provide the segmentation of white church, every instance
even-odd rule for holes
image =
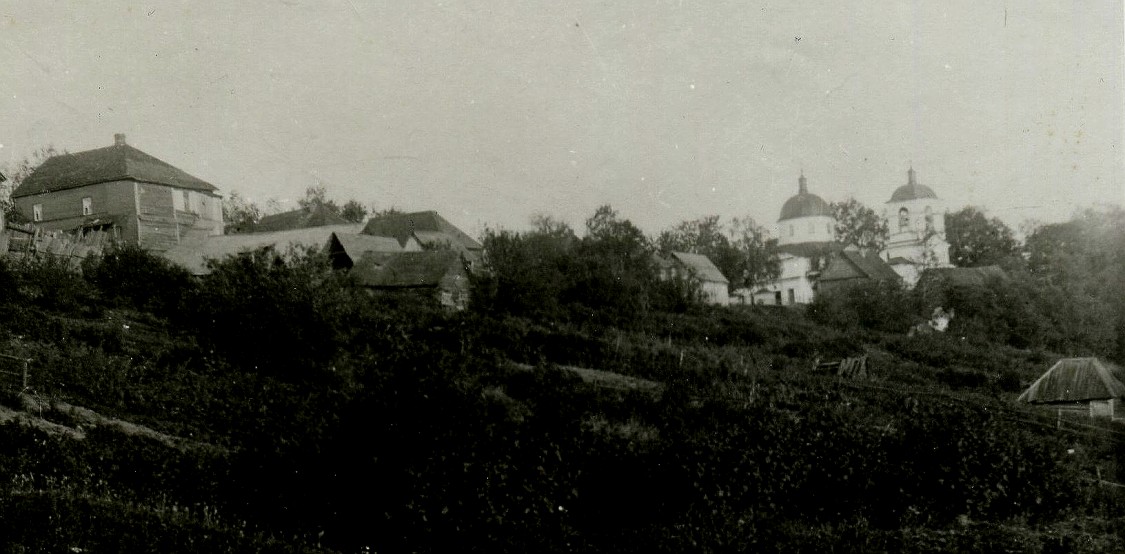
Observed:
[[[885,249],[878,253],[863,253],[854,245],[847,245],[836,242],[834,236],[835,221],[830,205],[819,196],[810,192],[803,172],[798,181],[798,193],[784,202],[776,228],[780,267],[780,278],[754,291],[752,297],[755,304],[793,305],[810,303],[815,296],[823,273],[828,272],[837,278],[843,273],[859,278],[888,274],[887,265],[911,288],[926,268],[949,267],[949,245],[945,239],[945,205],[932,189],[917,182],[914,170],[910,167],[906,184],[897,188],[885,205],[883,216],[890,233]]]

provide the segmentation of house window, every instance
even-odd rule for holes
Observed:
[[[775,303],[778,305],[782,305],[782,293],[780,290],[775,292]]]
[[[826,224],[826,233],[827,235],[831,235],[832,233],[831,224]]]
[[[904,207],[899,210],[899,229],[904,230],[908,229],[909,225],[909,213],[908,208]]]
[[[789,289],[788,290],[788,300],[789,304],[794,304],[795,302],[795,290],[791,288]]]
[[[42,220],[42,204],[35,204],[33,207],[33,221],[38,222]]]
[[[185,198],[186,194],[182,194],[178,191],[173,191],[173,207],[175,211],[184,211],[187,199]]]
[[[932,231],[934,219],[932,211],[930,206],[925,206],[925,226],[927,231]]]
[[[92,197],[82,197],[82,215],[87,216],[92,213]]]
[[[789,227],[789,234],[791,237],[794,236],[795,232],[795,228],[794,225],[790,224]]]

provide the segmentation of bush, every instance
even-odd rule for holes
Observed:
[[[99,290],[105,300],[118,306],[126,306],[167,316],[179,307],[180,301],[192,291],[194,282],[190,274],[184,269],[136,245],[121,243],[110,247],[101,253],[87,257],[81,264],[82,276]]]
[[[96,289],[83,279],[69,257],[45,254],[37,256],[20,257],[11,268],[19,284],[20,297],[41,308],[75,315],[90,316],[97,316],[102,313],[103,305],[98,297]]]
[[[808,315],[813,321],[838,328],[851,328],[857,326],[869,329],[893,333],[905,333],[918,318],[919,309],[912,294],[904,288],[901,283],[889,281],[867,281],[845,287],[822,292],[818,294],[808,309]]]

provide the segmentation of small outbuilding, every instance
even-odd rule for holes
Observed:
[[[727,305],[731,302],[728,293],[729,281],[707,256],[698,254],[672,251],[665,256],[656,255],[656,262],[662,279],[667,280],[675,278],[688,279],[695,281],[700,286],[700,294],[704,303],[719,305]]]
[[[1120,367],[1093,357],[1084,358],[1068,358],[1060,360],[1054,365],[1019,396],[1018,401],[1041,405],[1046,405],[1060,411],[1075,412],[1088,412],[1091,417],[1115,417],[1116,411],[1125,395],[1125,374]]]

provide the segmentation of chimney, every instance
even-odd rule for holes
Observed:
[[[915,172],[911,166],[908,171],[908,185],[912,186],[917,184],[916,183]]]
[[[808,194],[807,186],[807,182],[802,170],[801,174],[799,178],[799,194]]]
[[[126,146],[126,135],[122,133],[115,133],[114,136],[114,146]]]

